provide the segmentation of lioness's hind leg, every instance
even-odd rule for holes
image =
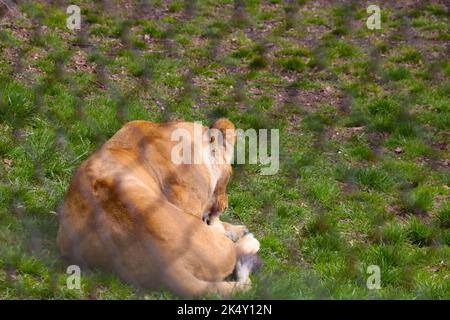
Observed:
[[[246,282],[236,281],[207,281],[199,279],[196,277],[189,271],[182,267],[173,269],[173,273],[171,274],[170,278],[166,279],[166,285],[173,291],[186,298],[197,298],[205,295],[214,294],[218,294],[224,297],[228,297],[239,292],[244,292],[251,289],[251,283],[247,281]]]

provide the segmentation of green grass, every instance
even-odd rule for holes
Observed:
[[[65,8],[46,3],[21,5],[16,16],[6,10],[0,25],[0,299],[164,299],[177,298],[166,292],[141,291],[100,270],[83,270],[81,290],[67,290],[65,266],[56,249],[57,211],[75,168],[126,122],[137,118],[160,122],[171,119],[201,120],[206,123],[225,115],[243,129],[280,129],[280,171],[272,176],[262,176],[258,165],[236,165],[229,189],[229,205],[223,219],[247,225],[260,241],[264,268],[253,276],[254,289],[236,298],[341,299],[450,299],[449,262],[450,227],[449,120],[450,67],[446,47],[449,37],[449,10],[438,4],[426,4],[419,7],[382,5],[382,30],[367,30],[365,8],[356,2],[352,6],[328,3],[318,6],[312,2],[248,1],[242,12],[234,12],[234,1],[198,1],[190,16],[184,1],[161,1],[142,16],[127,20],[125,8],[106,9],[89,1],[76,1],[82,10],[83,35],[65,29]],[[368,265],[378,265],[381,270],[381,290],[369,290],[366,286]],[[402,16],[412,17],[405,27]]]

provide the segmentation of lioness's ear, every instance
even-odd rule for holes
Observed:
[[[214,137],[214,134],[211,135],[211,143],[215,142],[216,143],[223,146],[224,153],[223,154],[225,162],[226,163],[230,164],[232,160],[234,152],[234,146],[237,139],[236,129],[233,123],[229,120],[225,118],[220,118],[214,122],[210,129],[211,132],[215,131],[220,133],[219,137]]]
[[[221,131],[224,143],[229,144],[230,147],[234,147],[234,145],[236,141],[236,128],[234,124],[229,120],[225,118],[221,118],[217,120],[216,120],[212,126],[211,125],[211,129],[216,129]]]

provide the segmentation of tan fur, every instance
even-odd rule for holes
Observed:
[[[242,237],[246,231],[245,227],[222,223],[217,217],[227,205],[226,187],[231,173],[231,164],[174,164],[171,160],[171,151],[176,142],[171,142],[171,132],[180,127],[192,132],[195,124],[186,122],[173,122],[160,124],[144,121],[134,121],[127,124],[79,167],[67,192],[61,212],[57,242],[62,254],[72,262],[85,266],[96,267],[116,272],[124,279],[140,287],[156,289],[167,289],[185,297],[191,297],[209,293],[230,294],[235,290],[246,290],[249,282],[227,282],[223,281],[235,268],[237,256],[244,253],[255,253],[259,247],[251,237]],[[226,119],[219,119],[212,127],[224,131],[231,128],[233,134],[225,139],[223,144],[215,146],[214,157],[228,157],[233,148],[235,140],[234,125]],[[210,215],[213,225],[209,226],[202,219]],[[236,244],[226,234],[234,233],[234,240],[241,238]],[[193,143],[214,143],[210,141],[194,141]]]

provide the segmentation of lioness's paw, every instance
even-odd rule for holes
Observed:
[[[249,233],[249,232],[248,228],[244,225],[239,225],[237,226],[233,226],[232,228],[228,228],[228,229],[225,234],[229,238],[234,242],[238,241],[240,239],[244,236]]]
[[[249,233],[243,237],[237,242],[238,250],[240,254],[255,254],[259,251],[260,247],[260,244],[258,240],[254,237],[252,233]]]
[[[248,228],[244,225],[239,225],[234,227],[234,230],[237,236],[237,240],[243,237],[247,234],[249,234],[249,232]]]

